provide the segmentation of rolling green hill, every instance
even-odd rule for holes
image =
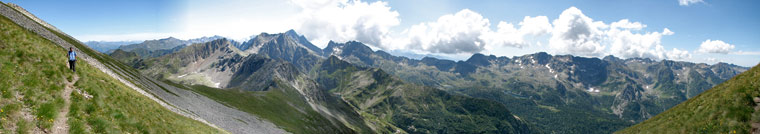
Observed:
[[[749,132],[757,133],[757,129],[760,125],[760,112],[758,112],[760,100],[760,66],[755,67],[686,101],[673,107],[668,110],[641,123],[617,132],[618,133],[751,133]]]

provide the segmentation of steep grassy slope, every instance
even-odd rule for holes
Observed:
[[[750,133],[753,123],[758,123],[760,120],[760,113],[757,106],[760,101],[760,67],[757,66],[737,76],[680,104],[648,120],[618,132],[619,133]]]
[[[5,17],[0,17],[0,60],[0,80],[1,97],[0,102],[0,127],[0,133],[20,133],[48,131],[57,116],[67,116],[71,133],[195,133],[223,133],[218,130],[197,121],[175,114],[144,96],[130,89],[114,79],[82,61],[77,64],[78,69],[77,74],[80,78],[74,87],[83,93],[73,92],[69,115],[58,115],[64,102],[61,96],[64,81],[71,78],[73,74],[68,70],[65,56],[66,50],[39,36],[20,27]],[[85,93],[92,97],[83,97]]]
[[[136,87],[129,87],[136,91],[140,90],[143,95],[150,97],[152,101],[160,103],[165,108],[169,108],[173,112],[206,123],[206,125],[217,126],[222,128],[232,133],[284,133],[286,132],[266,120],[263,120],[255,116],[221,104],[204,96],[176,87],[167,84],[145,76],[136,70],[108,56],[90,49],[86,46],[72,37],[62,33],[52,31],[55,36],[59,37],[67,43],[77,48],[97,61],[106,69],[112,71],[112,76],[116,78],[121,78],[128,84],[132,84]]]

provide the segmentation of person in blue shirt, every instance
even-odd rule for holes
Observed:
[[[70,69],[74,72],[76,72],[75,66],[76,58],[76,52],[73,51],[73,48],[70,47],[70,49],[68,53],[69,65]]]

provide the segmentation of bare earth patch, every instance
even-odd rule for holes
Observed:
[[[68,133],[69,125],[68,127],[67,120],[68,120],[67,115],[69,111],[69,107],[71,103],[70,100],[71,94],[74,89],[74,85],[79,79],[78,75],[73,75],[72,81],[68,82],[64,82],[66,83],[66,85],[63,92],[62,91],[62,96],[64,100],[64,105],[55,120],[52,129],[52,133],[55,134],[64,134]]]

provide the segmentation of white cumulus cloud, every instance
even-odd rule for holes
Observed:
[[[622,19],[622,20],[615,22],[611,23],[610,26],[613,29],[618,28],[623,29],[640,30],[646,27],[646,25],[642,24],[639,22],[631,22],[627,19]]]
[[[491,24],[489,20],[476,12],[468,9],[464,9],[454,14],[443,15],[433,22],[425,22],[411,26],[411,27],[402,33],[407,35],[401,39],[396,39],[391,45],[400,45],[400,48],[421,50],[433,53],[458,54],[463,53],[476,53],[488,48],[499,47],[512,47],[521,48],[531,45],[523,39],[527,36],[537,36],[549,33],[552,27],[546,16],[538,16],[534,17],[526,16],[519,24],[519,30],[514,24],[502,21],[497,24],[496,31],[490,28]]]
[[[563,11],[558,18],[553,21],[554,29],[553,27],[552,35],[549,41],[550,49],[561,54],[572,54],[584,56],[600,56],[604,54],[605,47],[602,43],[604,35],[603,29],[609,28],[609,26],[600,21],[595,21],[585,15],[577,7],[571,7]]]
[[[541,35],[549,33],[552,29],[552,25],[550,24],[549,19],[545,16],[537,16],[535,17],[525,16],[522,22],[519,23],[520,27],[520,32],[525,35]]]
[[[638,57],[658,59],[665,59],[670,58],[673,54],[678,53],[684,53],[689,54],[685,51],[675,50],[676,52],[666,52],[664,48],[661,44],[661,40],[664,35],[671,35],[675,33],[666,28],[661,32],[635,33],[629,30],[612,28],[605,33],[610,43],[610,54],[626,58]],[[685,57],[683,56],[677,56],[680,57]]]
[[[711,40],[709,39],[701,43],[700,47],[698,48],[697,52],[706,53],[711,53],[728,54],[731,50],[735,48],[735,46],[727,43],[723,41],[719,40]]]
[[[497,30],[484,33],[480,38],[487,41],[487,47],[511,47],[522,48],[531,45],[525,41],[525,36],[538,36],[547,34],[551,31],[552,27],[548,20],[547,16],[537,16],[535,17],[525,16],[522,22],[519,23],[520,27],[518,30],[513,24],[502,21],[501,20],[497,26]]]
[[[407,48],[417,49],[429,51],[435,53],[447,53],[451,54],[458,53],[473,53],[482,51],[486,43],[480,36],[489,31],[490,21],[477,13],[468,9],[464,9],[454,14],[450,14],[442,16],[435,22],[419,23],[421,24],[414,25],[406,31],[408,35],[409,41]]]
[[[648,26],[639,22],[634,22],[627,19],[623,19],[609,24],[599,21],[595,21],[591,18],[583,14],[582,11],[574,7],[570,7],[561,13],[559,17],[553,21],[554,27],[549,43],[550,49],[559,54],[570,54],[584,56],[592,56],[613,55],[625,58],[639,57],[657,59],[688,59],[692,55],[687,51],[674,48],[670,51],[667,51],[661,42],[663,36],[675,34],[670,30],[665,28],[660,32],[653,32],[641,31]]]
[[[690,59],[692,57],[690,53],[689,52],[684,50],[680,50],[676,48],[673,48],[673,50],[666,53],[668,54],[666,55],[668,59],[682,60],[683,59]]]
[[[302,9],[302,11],[299,15],[300,27],[295,30],[310,39],[316,46],[325,46],[331,40],[339,42],[343,42],[351,40],[356,40],[372,46],[383,48],[382,41],[389,38],[390,28],[399,25],[400,21],[398,17],[399,13],[393,10],[389,7],[387,2],[378,1],[369,3],[358,0],[323,0],[319,1],[301,0],[290,1]]]

